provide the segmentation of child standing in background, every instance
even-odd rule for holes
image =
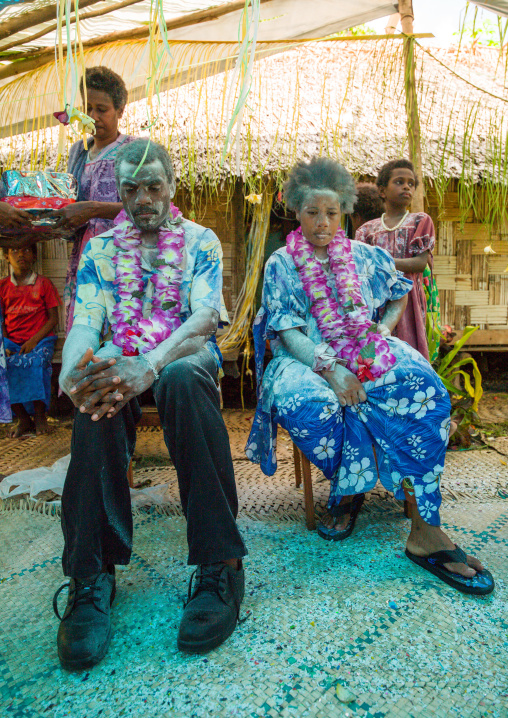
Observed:
[[[379,193],[385,204],[385,211],[380,218],[369,221],[357,230],[355,239],[386,250],[395,258],[395,267],[413,281],[413,288],[409,294],[407,307],[396,327],[393,334],[416,349],[429,361],[429,354],[426,333],[426,318],[427,304],[422,281],[422,275],[427,265],[432,263],[432,254],[435,244],[435,232],[432,220],[426,213],[410,213],[408,209],[411,203],[418,181],[411,162],[404,159],[387,162],[381,169],[376,181]]]
[[[374,219],[380,218],[384,211],[384,204],[376,185],[372,183],[356,183],[357,198],[354,205],[353,211],[350,216],[352,228],[352,234],[351,238],[354,239],[357,231],[362,225]]]
[[[58,319],[58,307],[61,303],[57,290],[49,279],[37,274],[33,268],[36,258],[36,245],[21,248],[4,250],[4,254],[9,264],[9,275],[0,281],[0,304],[3,317],[3,343],[7,359],[6,363],[7,377],[11,408],[18,421],[11,434],[11,438],[17,438],[34,429],[38,435],[48,432],[46,413],[49,408],[52,369],[51,362],[57,337],[54,332]]]

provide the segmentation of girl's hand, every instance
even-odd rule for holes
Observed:
[[[21,347],[19,353],[21,354],[25,354],[29,353],[36,347],[38,342],[37,341],[33,336],[32,338],[26,341]]]
[[[382,336],[387,337],[391,336],[391,331],[389,327],[385,324],[380,322],[377,326],[378,331]]]
[[[361,383],[355,375],[347,369],[340,365],[336,365],[333,371],[325,371],[321,374],[326,380],[336,395],[342,407],[355,405],[367,401],[367,395]]]

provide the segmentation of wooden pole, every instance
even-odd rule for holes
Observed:
[[[183,15],[167,22],[167,31],[197,24],[213,20],[230,13],[243,9],[245,4],[245,0],[235,0],[234,2]],[[51,61],[54,56],[54,48],[42,47],[36,56],[33,51],[18,55],[16,61],[1,67],[0,72],[0,80],[19,75],[37,68]],[[120,31],[87,40],[82,43],[83,48],[97,47],[110,42],[141,39],[149,36],[150,28],[145,26],[124,31]],[[100,0],[80,0],[80,8],[99,1]],[[63,48],[64,57],[67,51],[66,44]],[[3,35],[0,29],[0,39],[10,34]],[[260,0],[261,3],[271,2],[271,0]]]
[[[387,24],[385,28],[385,34],[395,34],[398,25],[400,21],[400,15],[398,12],[389,16]]]
[[[424,212],[424,192],[422,166],[421,137],[416,87],[414,55],[413,14],[412,0],[399,0],[398,7],[401,17],[402,32],[405,34],[403,51],[404,59],[405,87],[405,98],[410,158],[413,164],[420,183],[415,192],[411,208],[413,212]]]
[[[182,15],[166,22],[168,31],[215,20],[227,14],[244,9],[245,0],[237,0],[229,3]],[[10,36],[15,33],[27,28],[32,27],[49,20],[53,20],[56,15],[56,5],[48,7],[18,16],[3,24],[0,29],[0,40]],[[103,36],[112,40],[148,37],[149,33],[149,27],[140,27]],[[99,2],[101,0],[80,0],[80,10],[92,4]],[[101,37],[83,43],[84,46],[92,44],[101,44]],[[19,45],[26,43],[26,39],[20,39]],[[54,48],[40,48],[44,51],[49,49],[54,53]],[[272,1],[270,0],[260,0],[261,4]],[[8,47],[13,47],[12,42]],[[102,42],[107,41],[103,37]]]
[[[8,55],[6,51],[14,47],[22,45],[26,45],[45,35],[55,31],[58,26],[56,22],[52,25],[48,26],[31,36],[16,40],[0,48],[1,58],[3,60],[19,59],[20,55],[27,57],[31,54],[33,55],[40,54],[42,48],[35,48],[29,52],[23,53],[20,51]],[[80,21],[107,14],[140,2],[143,0],[122,0],[121,2],[96,10],[81,14],[79,16]],[[75,15],[72,15],[70,20],[71,24],[75,22]]]
[[[7,38],[16,33],[35,26],[39,24],[53,20],[57,14],[57,4],[52,4],[13,17],[0,25],[0,40]],[[83,9],[100,1],[101,0],[81,0],[80,9]],[[22,39],[19,44],[22,44]]]
[[[39,69],[44,65],[54,60],[54,48],[42,47],[25,52],[12,55],[13,62],[6,65],[0,65],[0,80],[21,75],[35,69]],[[102,47],[109,43],[124,41],[132,41],[144,39],[149,36],[149,27],[139,27],[130,30],[117,32],[83,41],[82,45],[84,49],[96,47]],[[333,38],[333,42],[374,41],[381,39],[395,39],[403,36],[390,34],[388,35],[344,36],[337,38]],[[295,46],[311,42],[330,42],[329,38],[300,38],[288,40],[262,41],[264,46],[275,45],[281,46],[285,44]],[[215,43],[211,41],[205,41],[209,44],[217,44],[238,46],[237,42],[230,41],[222,43]],[[430,33],[425,33],[414,36],[423,38],[435,36]],[[63,57],[67,52],[67,46],[63,45]],[[193,41],[178,41],[190,44]],[[11,59],[8,55],[5,59]],[[268,0],[260,0],[264,2]]]

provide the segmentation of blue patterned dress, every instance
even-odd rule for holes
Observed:
[[[277,332],[297,327],[317,345],[323,341],[295,266],[286,249],[282,248],[272,255],[266,265],[262,304],[253,325],[258,387],[258,403],[253,425],[246,448],[247,458],[260,465],[265,475],[273,475],[276,469],[276,436],[278,423],[287,430],[294,442],[331,482],[329,509],[338,504],[342,497],[372,490],[378,478],[399,500],[404,498],[402,481],[409,478],[413,485],[420,514],[430,525],[439,525],[439,508],[441,501],[439,486],[449,434],[450,406],[448,392],[428,362],[408,344],[394,337],[387,338],[397,363],[379,379],[362,383],[369,399],[355,406],[342,408],[334,392],[322,377],[294,358],[283,347]],[[383,249],[352,241],[352,251],[364,298],[375,322],[379,310],[388,302],[401,298],[411,290],[412,282],[396,271],[393,258]],[[266,339],[270,339],[273,358],[263,370]],[[330,286],[335,290],[335,283],[330,276]]]

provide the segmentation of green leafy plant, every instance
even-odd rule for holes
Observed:
[[[471,442],[470,431],[471,426],[479,421],[477,413],[479,402],[483,394],[482,377],[476,362],[472,357],[459,358],[458,355],[468,340],[478,327],[468,326],[464,329],[463,336],[452,345],[449,342],[450,338],[439,329],[435,323],[427,321],[427,335],[430,356],[434,355],[437,347],[439,347],[437,358],[433,361],[433,366],[449,393],[451,398],[452,408],[451,419],[457,423],[457,430],[452,439],[452,443],[469,446]],[[472,369],[472,377],[465,371],[465,367]]]

